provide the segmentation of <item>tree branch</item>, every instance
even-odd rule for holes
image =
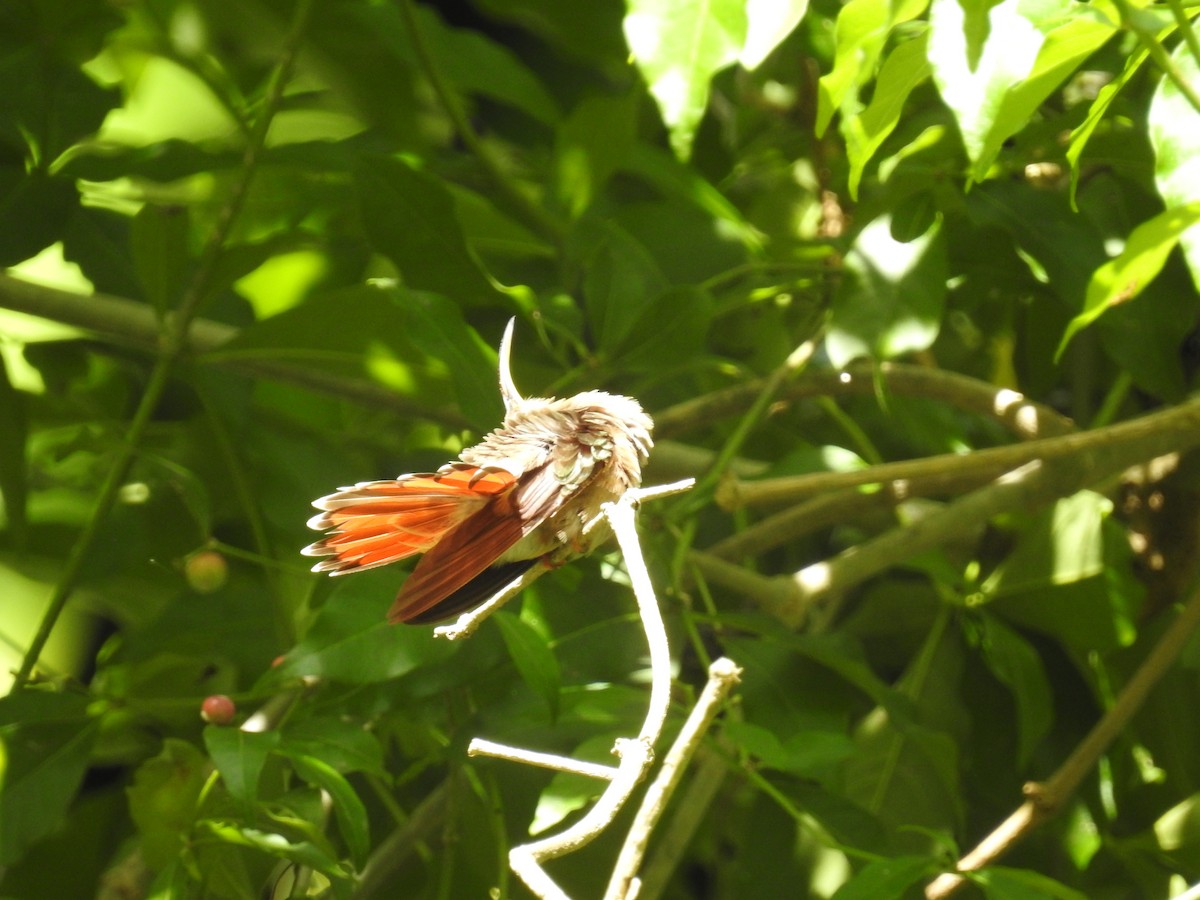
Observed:
[[[199,357],[199,361],[252,378],[267,378],[319,391],[376,408],[391,409],[400,415],[425,419],[456,429],[468,428],[467,420],[456,410],[425,406],[374,382],[325,372],[301,365],[270,359],[228,355],[203,356],[220,349],[237,337],[239,330],[223,323],[197,317],[188,325],[185,343],[186,354]],[[159,319],[151,306],[126,298],[100,293],[84,295],[35,284],[0,273],[0,306],[84,329],[124,347],[155,354],[161,350]]]
[[[976,871],[993,862],[1033,829],[1060,812],[1113,740],[1125,730],[1153,688],[1175,661],[1200,624],[1200,589],[1196,589],[1181,611],[1119,694],[1110,708],[1054,774],[1044,782],[1027,784],[1024,789],[1027,799],[999,826],[958,862],[957,873],[944,873],[928,885],[925,892],[926,900],[939,900],[952,894],[962,887],[966,880],[960,873]]]
[[[1178,443],[1141,457],[1146,458],[1171,449],[1182,449],[1200,443],[1200,397],[1167,409],[1107,427],[1033,440],[1017,445],[980,449],[967,454],[947,454],[915,460],[888,463],[848,472],[825,472],[748,482],[727,480],[718,491],[717,500],[726,509],[757,505],[789,503],[828,490],[938,476],[991,474],[994,478],[1031,461],[1059,459],[1111,447],[1149,441],[1160,447],[1164,438],[1169,436]]]
[[[960,409],[993,418],[1022,440],[1063,434],[1076,430],[1072,422],[1048,406],[1028,399],[1014,391],[956,373],[926,367],[896,363],[883,363],[876,368],[868,362],[849,366],[845,371],[807,371],[779,394],[779,399],[796,400],[818,396],[871,395],[877,390],[876,374],[888,391],[898,395],[923,397],[940,400]],[[677,404],[656,414],[656,436],[673,436],[711,424],[714,420],[742,413],[764,389],[766,381],[762,378]]]

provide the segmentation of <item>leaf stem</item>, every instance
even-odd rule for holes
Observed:
[[[1148,51],[1154,61],[1196,111],[1200,114],[1200,95],[1180,70],[1155,33],[1140,23],[1138,18],[1146,11],[1134,9],[1128,0],[1115,0],[1125,26],[1136,34]]]

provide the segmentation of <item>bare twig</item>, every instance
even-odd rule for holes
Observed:
[[[1027,799],[999,826],[959,860],[956,872],[940,875],[925,888],[926,900],[937,900],[949,896],[962,887],[966,879],[959,873],[976,871],[993,862],[1036,827],[1059,813],[1112,741],[1123,732],[1145,701],[1150,691],[1172,665],[1200,624],[1200,589],[1197,589],[1119,694],[1111,707],[1052,776],[1044,782],[1027,784],[1023,790]]]
[[[524,572],[481,605],[463,614],[451,625],[438,626],[434,630],[434,636],[452,641],[470,636],[481,623],[549,569],[545,564],[539,562]]]
[[[727,658],[721,657],[709,666],[709,679],[697,702],[664,760],[658,774],[647,790],[623,846],[605,895],[605,900],[632,900],[639,893],[640,883],[636,878],[651,834],[698,746],[723,701],[739,680],[742,670]]]
[[[554,754],[543,753],[501,744],[477,738],[471,741],[467,751],[469,756],[486,756],[518,762],[562,772],[611,781],[618,771],[618,767],[580,761]]]
[[[584,846],[604,830],[613,820],[644,775],[653,760],[653,748],[662,732],[670,702],[671,663],[667,634],[640,547],[635,524],[635,509],[640,491],[629,491],[621,500],[605,506],[605,514],[618,541],[629,575],[648,642],[651,667],[651,692],[647,713],[637,739],[619,739],[613,750],[620,760],[617,773],[596,802],[582,818],[559,834],[512,848],[509,855],[510,866],[535,894],[544,898],[562,898],[566,896],[543,869],[542,863]]]

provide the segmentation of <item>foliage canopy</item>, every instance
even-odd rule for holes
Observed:
[[[989,897],[1164,897],[1199,879],[1200,701],[1194,591],[1200,491],[1191,449],[1200,440],[1193,382],[1200,278],[1200,57],[1193,2],[1131,0],[482,0],[442,4],[387,0],[10,0],[0,6],[0,563],[0,639],[15,686],[0,702],[0,892],[9,897],[170,897],[527,895],[507,872],[506,849],[585,806],[594,785],[464,756],[474,735],[599,761],[642,717],[644,648],[615,552],[552,571],[466,643],[383,621],[403,572],[394,567],[334,581],[309,574],[301,557],[309,501],[341,484],[435,468],[500,421],[494,345],[509,316],[518,316],[514,376],[526,393],[561,395],[598,387],[636,396],[659,423],[649,482],[697,475],[696,491],[642,512],[642,528],[677,654],[679,718],[711,657],[725,653],[745,669],[737,701],[706,745],[648,860],[642,897],[940,897],[931,882],[1021,805],[1023,783],[1044,780],[1037,820],[1000,864],[990,857],[963,893]],[[600,896],[617,846],[615,835],[552,869],[573,897]],[[234,728],[257,710],[271,728]]]

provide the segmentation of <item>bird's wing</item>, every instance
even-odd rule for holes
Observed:
[[[435,621],[465,610],[487,599],[490,594],[479,595],[468,587],[510,548],[557,512],[571,495],[583,487],[596,471],[590,447],[568,446],[561,440],[559,446],[538,466],[523,474],[512,489],[499,494],[448,532],[424,555],[402,587],[388,615],[391,622]]]
[[[306,555],[324,557],[312,570],[336,575],[381,566],[429,550],[464,521],[512,489],[518,480],[507,471],[457,465],[434,474],[403,475],[394,480],[361,483],[316,500],[313,505],[323,511],[308,521],[309,527],[330,533],[301,552]]]

